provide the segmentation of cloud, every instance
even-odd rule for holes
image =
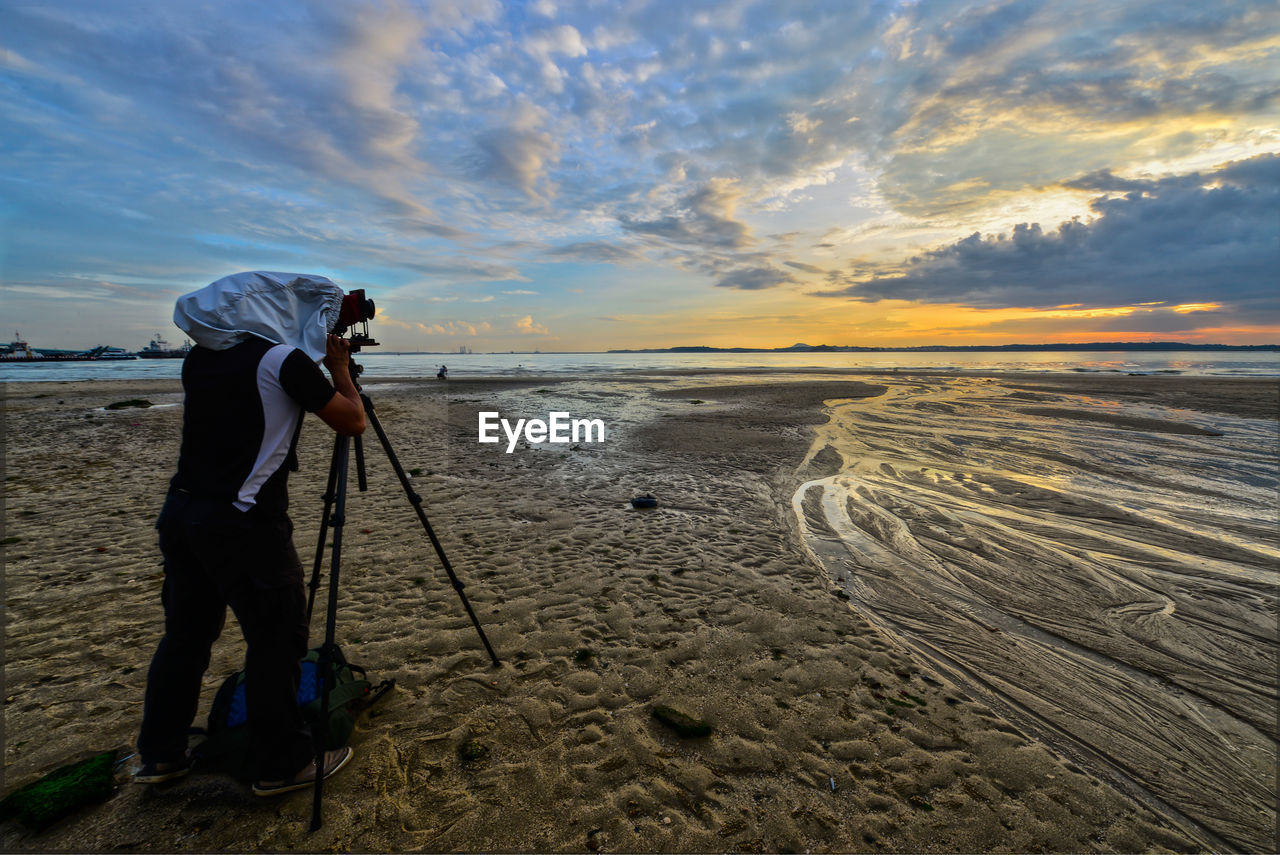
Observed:
[[[567,23],[537,31],[528,36],[523,43],[523,49],[534,61],[537,67],[539,79],[546,91],[556,94],[564,93],[566,73],[556,62],[556,57],[575,58],[585,56],[588,51],[577,29]]]
[[[532,317],[527,315],[515,321],[514,325],[514,329],[517,333],[529,335],[539,335],[546,336],[550,335],[549,330],[544,326],[533,321]]]
[[[1110,164],[1139,162],[1164,156],[1190,156],[1228,141],[1243,142],[1250,117],[1273,115],[1277,96],[1272,76],[1261,72],[1258,63],[1274,62],[1277,15],[1253,3],[1181,4],[1122,2],[1093,7],[1030,0],[977,5],[959,10],[947,4],[919,4],[906,9],[884,39],[887,55],[875,93],[885,106],[859,113],[871,132],[867,154],[884,168],[879,179],[881,192],[900,210],[928,218],[977,208],[1003,193],[1033,187]],[[982,186],[963,183],[981,178]]]
[[[580,241],[547,249],[545,254],[554,258],[608,264],[621,264],[636,261],[642,258],[639,254],[625,246],[602,241]]]
[[[727,303],[740,291],[791,285],[834,269],[833,293],[858,284],[865,298],[900,291],[930,302],[951,295],[975,305],[1041,305],[1035,282],[1058,294],[1094,287],[1065,281],[1069,269],[1129,292],[1153,289],[1162,272],[1138,250],[1159,245],[1158,216],[1177,218],[1175,196],[1196,207],[1239,193],[1248,219],[1258,180],[1240,172],[1224,186],[1184,187],[1140,177],[1145,169],[1218,179],[1210,165],[1274,147],[1277,10],[1257,2],[1076,4],[1029,0],[975,3],[842,0],[599,3],[595,0],[316,3],[225,0],[215,14],[199,4],[130,0],[129,14],[95,3],[8,4],[0,45],[0,135],[7,162],[0,224],[7,234],[6,273],[12,281],[57,283],[74,276],[115,282],[141,268],[178,283],[209,281],[225,270],[318,264],[395,289],[417,281],[526,281],[560,263],[628,265],[660,279],[672,270],[697,273]],[[1187,282],[1193,272],[1236,296],[1259,235],[1221,209],[1168,252],[1171,285],[1198,302],[1213,296]],[[886,268],[887,249],[908,243],[936,249]],[[1083,209],[1088,194],[1105,198],[1077,226],[1051,227]],[[1075,207],[1044,214],[1043,198],[1057,192]],[[987,224],[1037,221],[1000,239]],[[1016,259],[1042,264],[1017,282]],[[817,248],[821,269],[792,248]],[[785,248],[765,235],[796,233]]]
[[[343,15],[332,7],[316,7],[300,22],[257,6],[248,18],[228,7],[226,16],[203,16],[186,9],[138,0],[130,24],[97,7],[28,7],[6,16],[7,36],[27,46],[22,100],[0,108],[0,119],[11,126],[15,164],[38,163],[38,180],[7,195],[34,230],[46,233],[50,244],[75,245],[61,263],[86,274],[106,276],[126,273],[144,257],[187,253],[181,263],[210,278],[230,261],[251,267],[322,258],[417,257],[415,243],[465,239],[467,232],[431,216],[420,183],[431,169],[418,155],[421,128],[400,87],[418,59],[418,44],[431,24],[400,3],[371,4],[359,15]],[[32,270],[48,266],[36,257],[46,240],[41,238],[17,261]],[[34,192],[41,186],[58,188],[45,204]],[[133,224],[117,222],[120,210],[135,211]]]
[[[80,284],[54,285],[43,283],[35,284],[11,283],[0,284],[0,290],[14,296],[9,299],[16,299],[18,295],[32,297],[36,297],[46,300],[65,300],[106,299],[111,295],[104,292],[95,292],[84,287]]]
[[[1037,224],[1018,224],[1008,235],[984,236],[979,233],[904,261],[899,272],[859,279],[840,289],[816,292],[817,296],[907,300],[984,307],[1053,307],[1071,303],[1099,306],[1131,305],[1156,300],[1183,303],[1219,301],[1273,312],[1280,308],[1280,295],[1274,287],[1280,260],[1275,224],[1280,218],[1280,156],[1265,155],[1226,165],[1212,173],[1145,179],[1119,179],[1105,171],[1072,181],[1075,188],[1107,192],[1090,204],[1097,217],[1088,223],[1072,219],[1047,232]]]
[[[422,322],[406,325],[406,327],[430,334],[438,335],[475,337],[489,332],[493,329],[489,322],[470,323],[465,321],[452,320],[441,323],[426,324]]]
[[[514,266],[465,257],[453,258],[425,258],[420,261],[414,253],[405,253],[403,259],[397,259],[397,266],[405,270],[426,274],[436,278],[452,281],[526,281],[526,277]],[[392,250],[380,255],[385,259]]]
[[[789,274],[770,266],[734,270],[724,275],[715,283],[717,287],[745,290],[759,290],[771,288],[794,282],[794,278]]]
[[[558,55],[569,57],[580,57],[586,55],[587,49],[578,30],[571,25],[563,24],[536,31],[527,37],[523,44],[524,50],[532,57],[540,61],[546,61]]]
[[[785,265],[804,272],[817,275],[825,274],[827,271],[823,268],[818,267],[814,265],[789,260],[783,262]]]
[[[530,4],[529,11],[547,18],[553,18],[556,13],[556,4],[551,0],[535,0]]]
[[[397,85],[404,66],[413,53],[424,27],[423,22],[402,6],[394,4],[382,8],[374,7],[362,15],[334,18],[342,34],[342,49],[332,61],[340,74],[348,108],[364,129],[364,140],[354,142],[373,160],[384,158],[412,167],[414,159],[411,145],[418,131],[418,126],[397,94]]]
[[[481,178],[492,179],[513,186],[532,199],[543,200],[552,189],[549,185],[539,190],[551,162],[559,149],[551,135],[544,131],[514,126],[504,126],[487,131],[475,138],[479,157],[474,175]]]
[[[1168,336],[1189,336],[1207,328],[1219,328],[1228,325],[1248,324],[1247,314],[1218,311],[1179,312],[1171,308],[1151,309],[1134,309],[1117,314],[1092,317],[1056,317],[1049,313],[1042,317],[1007,319],[982,325],[976,328],[981,333],[1021,335],[1063,335],[1097,333],[1150,333]]]
[[[748,248],[754,242],[748,225],[734,218],[736,205],[742,194],[737,182],[731,179],[714,178],[682,197],[668,208],[663,215],[655,219],[639,219],[624,215],[619,218],[622,228],[628,232],[685,248],[703,248],[719,250],[735,250]]]

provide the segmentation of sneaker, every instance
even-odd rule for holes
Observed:
[[[154,763],[145,763],[134,772],[133,779],[136,783],[155,784],[177,779],[185,776],[191,772],[195,761],[191,756],[186,756],[181,761]]]
[[[292,778],[278,781],[258,781],[252,787],[254,794],[261,796],[270,796],[315,786],[315,761],[313,760]],[[328,751],[324,756],[324,771],[323,776],[326,780],[346,765],[354,754],[350,746]]]

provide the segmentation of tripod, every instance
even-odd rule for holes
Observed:
[[[337,648],[335,640],[342,541],[346,517],[346,499],[352,437],[339,434],[335,438],[324,501],[324,509],[308,596],[307,621],[309,626],[320,581],[327,533],[331,527],[333,534],[324,643],[319,650],[318,673],[322,676],[319,726],[315,735],[316,755],[315,766],[316,770],[311,831],[321,828],[324,760],[329,717],[329,697],[333,683],[332,666]],[[422,507],[422,498],[413,488],[378,418],[371,398],[361,390],[360,395],[368,424],[372,426],[385,453],[407,497],[476,630],[495,668],[501,665],[464,592],[464,585],[457,576]],[[362,439],[356,435],[354,442],[358,487],[362,492],[367,490]],[[358,378],[364,368],[352,359],[348,362],[353,384],[359,389]],[[359,351],[359,342],[353,339],[350,347],[353,354]]]

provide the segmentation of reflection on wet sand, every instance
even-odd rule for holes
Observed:
[[[1276,851],[1277,657],[1276,422],[1096,400],[1073,394],[1030,393],[981,378],[885,379],[889,391],[877,398],[832,403],[809,457],[829,475],[803,483],[792,501],[810,549],[870,619],[898,635],[948,675],[991,701],[1021,725],[1169,812],[1191,821],[1206,846]]]

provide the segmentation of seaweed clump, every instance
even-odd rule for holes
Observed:
[[[103,801],[111,797],[114,790],[112,774],[117,752],[113,750],[100,753],[81,761],[62,766],[42,778],[15,791],[0,801],[0,819],[16,819],[33,830],[40,831],[86,805]]]

